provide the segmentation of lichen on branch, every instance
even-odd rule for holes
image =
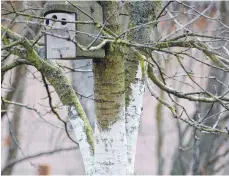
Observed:
[[[7,32],[5,37],[8,37],[14,40],[20,41],[20,44],[24,47],[25,51],[25,55],[24,59],[26,60],[45,76],[46,78],[49,82],[54,88],[60,99],[63,104],[63,105],[70,106],[74,106],[78,113],[78,116],[83,120],[87,137],[88,142],[93,150],[94,150],[94,145],[93,132],[85,113],[83,109],[77,96],[76,95],[74,90],[67,79],[62,70],[58,65],[53,62],[51,62],[47,60],[42,59],[37,53],[30,42],[25,38],[21,36],[2,26],[1,29]]]

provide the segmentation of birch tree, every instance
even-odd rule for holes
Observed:
[[[163,8],[161,2],[156,1],[142,2],[129,2],[101,1],[97,3],[102,7],[104,23],[102,24],[80,9],[80,5],[74,5],[74,2],[66,1],[65,3],[72,5],[72,8],[76,8],[85,15],[90,17],[91,21],[75,21],[70,23],[89,25],[93,25],[101,32],[96,36],[90,35],[93,39],[99,41],[99,45],[93,45],[85,46],[74,39],[53,34],[42,29],[41,36],[34,40],[29,39],[12,31],[8,26],[1,26],[2,38],[2,50],[20,58],[8,64],[2,66],[2,70],[1,75],[3,79],[6,72],[22,64],[32,65],[41,73],[46,86],[52,86],[57,94],[66,112],[68,112],[68,117],[73,129],[77,144],[80,149],[84,164],[86,175],[130,175],[134,174],[134,165],[137,139],[141,113],[143,106],[143,97],[146,86],[155,100],[168,109],[174,118],[203,133],[222,135],[228,135],[228,127],[220,124],[220,119],[209,125],[205,123],[205,119],[199,118],[200,119],[191,118],[184,105],[181,104],[174,98],[188,100],[192,102],[217,103],[220,105],[224,112],[228,112],[228,104],[229,100],[227,83],[220,83],[227,88],[224,92],[218,93],[210,92],[203,86],[196,81],[196,75],[189,70],[184,63],[184,56],[206,66],[221,70],[228,75],[228,53],[224,54],[218,52],[212,49],[208,43],[207,39],[218,40],[228,42],[228,38],[220,36],[210,36],[193,32],[182,26],[172,14],[168,17],[164,17],[166,13],[171,13],[165,9],[172,3],[168,2]],[[38,41],[44,34],[70,41],[76,45],[80,50],[90,52],[98,50],[102,48],[105,50],[105,57],[99,60],[93,59],[94,93],[95,110],[94,131],[90,123],[80,100],[63,71],[65,67],[55,61],[47,60],[42,53],[44,44]],[[184,73],[195,87],[191,92],[185,92],[176,88],[169,86],[165,78],[170,78],[162,67],[161,62],[155,58],[155,54],[158,54],[160,59],[166,62],[165,55],[177,61],[178,66],[184,71]],[[155,37],[155,30],[159,24],[173,19],[181,27],[165,36]],[[36,15],[29,14],[22,10],[17,10],[13,9],[3,9],[8,13],[28,18],[27,22],[32,24],[32,19],[40,20],[41,27],[46,18]],[[2,96],[2,103],[7,104],[11,104],[36,111],[40,115],[35,108],[30,107],[19,102],[14,102]],[[191,49],[195,49],[203,54],[204,61],[196,59],[187,52]],[[228,30],[229,28],[223,21],[216,19],[212,19]],[[152,85],[158,87],[167,97],[161,93],[160,97],[152,87]],[[62,120],[54,108],[50,105],[53,113],[66,125],[66,122]],[[197,16],[206,17],[203,13],[197,12],[189,7]],[[47,19],[57,23],[63,22],[58,19]],[[183,6],[187,7],[186,3],[180,2],[176,2]],[[206,78],[211,79],[207,75]],[[48,94],[50,98],[50,92]]]

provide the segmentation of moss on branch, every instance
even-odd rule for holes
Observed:
[[[37,53],[34,49],[31,43],[25,38],[3,27],[2,26],[2,30],[4,30],[8,33],[5,34],[12,39],[16,40],[21,41],[21,45],[23,45],[25,49],[25,53],[26,55],[25,59],[46,77],[49,82],[54,88],[60,99],[63,104],[63,105],[70,106],[74,106],[77,111],[80,118],[84,121],[85,129],[87,137],[88,142],[91,146],[93,151],[94,149],[94,145],[93,132],[85,113],[82,106],[81,106],[80,102],[75,93],[72,87],[68,81],[61,68],[56,64],[47,60],[42,59]]]
[[[167,86],[160,81],[154,73],[153,67],[152,67],[149,65],[147,70],[149,78],[160,88],[168,93],[172,94],[180,98],[188,99],[188,100],[192,101],[196,101],[210,103],[219,101],[216,99],[219,99],[225,101],[229,101],[229,98],[227,97],[221,98],[223,97],[206,97],[200,96],[186,95],[182,92],[176,90],[172,88]]]

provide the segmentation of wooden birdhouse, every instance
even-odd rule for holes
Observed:
[[[92,18],[101,23],[103,23],[103,17],[102,8],[97,2],[93,1],[73,1],[70,3],[66,1],[48,1],[44,8],[44,16],[46,19],[44,20],[45,36],[45,51],[47,59],[68,59],[72,60],[77,59],[82,59],[105,58],[105,52],[102,48],[98,50],[92,51],[84,51],[78,47],[77,48],[76,42],[86,47],[96,38],[99,33],[99,29],[93,24],[88,24],[76,23],[79,22],[86,22],[93,21]],[[102,40],[97,39],[92,46],[98,45]]]

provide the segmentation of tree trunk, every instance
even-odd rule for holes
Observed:
[[[139,125],[143,103],[144,87],[143,74],[144,66],[139,64],[140,57],[129,48],[124,48],[125,52],[124,59],[122,55],[120,55],[122,52],[118,46],[112,45],[108,45],[106,49],[106,58],[94,64],[96,113],[97,121],[95,128],[95,174],[134,174],[134,165]],[[128,26],[139,25],[150,20],[154,20],[156,15],[156,11],[158,7],[158,2],[135,2],[131,3],[119,3],[121,9],[121,22],[123,31],[127,30],[128,25],[128,14],[130,17],[130,22]],[[118,20],[118,16],[113,13],[118,7],[116,3],[112,2],[101,2],[104,12],[104,19],[109,19],[107,22],[107,27],[117,34],[120,34],[120,28]],[[137,42],[146,42],[150,41],[151,28],[142,28],[136,32],[138,33],[130,33],[126,35],[127,39],[133,40]],[[117,160],[115,155],[120,156]],[[125,58],[125,71],[124,68],[124,60]],[[124,78],[124,70],[125,72],[125,81]],[[125,94],[124,91],[124,83],[125,85]],[[110,15],[114,15],[111,18]]]
[[[125,55],[125,74],[126,106],[126,125],[127,145],[127,149],[128,163],[127,174],[134,174],[134,168],[136,149],[139,128],[140,122],[141,113],[143,108],[143,100],[145,88],[144,77],[145,65],[145,61],[142,60],[142,62],[140,65],[140,57],[129,48],[128,48]],[[130,20],[128,28],[143,24],[156,19],[156,15],[159,10],[161,5],[160,2],[147,2],[131,2],[127,8],[129,11]],[[137,31],[129,32],[127,35],[127,39],[133,41],[141,43],[147,43],[153,40],[152,35],[154,32],[152,25],[146,27],[140,27]]]
[[[93,66],[94,78],[95,108],[97,119],[96,117],[95,132],[95,143],[94,166],[94,175],[108,175],[119,174],[126,175],[127,159],[127,146],[126,142],[125,121],[125,80],[123,52],[120,46],[112,44],[108,44],[106,47],[106,54],[105,58],[95,62]],[[104,2],[106,1],[101,2],[102,8],[103,6],[104,18],[106,22],[106,27],[115,33],[120,35],[121,29],[119,22],[119,17],[117,13],[113,15],[113,11],[118,9],[118,4],[115,2]]]
[[[10,137],[9,148],[8,156],[6,162],[6,164],[11,162],[11,161],[16,159],[17,157],[18,146],[17,143],[19,140],[20,123],[21,107],[17,106],[14,107],[14,111],[12,114],[12,119],[10,120],[9,127],[9,133]],[[15,73],[17,75],[15,79],[19,79],[20,78],[18,85],[16,85],[15,90],[16,88],[15,95],[15,101],[18,102],[22,102],[25,89],[25,76],[26,70],[24,66],[19,66],[21,67],[16,68]],[[9,167],[9,168],[5,170],[2,174],[7,175],[11,175],[12,173],[13,167]]]
[[[12,114],[12,118],[10,121],[9,127],[10,139],[8,156],[6,161],[6,165],[11,162],[11,161],[16,159],[17,156],[18,146],[16,143],[17,141],[20,145],[20,141],[18,137],[19,135],[20,129],[21,107],[17,106],[15,106],[14,111]],[[25,66],[19,66],[14,70],[15,74],[12,86],[14,88],[12,92],[7,93],[6,99],[11,101],[14,97],[16,102],[22,102],[24,97],[24,93],[26,90],[25,83],[26,85],[26,80],[25,76],[26,74],[26,70]],[[36,26],[28,26],[24,33],[24,36],[29,39],[34,39],[35,35],[37,35],[38,31],[39,31],[40,27]],[[26,3],[22,2],[14,2],[14,8],[16,8],[16,10],[20,9],[24,9],[28,8]],[[25,25],[14,23],[12,23],[12,29],[19,32],[20,31],[24,28],[25,28]],[[7,175],[11,175],[13,170],[13,166],[5,170],[2,174]],[[7,110],[8,106],[7,104],[2,104],[3,105],[2,107]],[[41,6],[43,2],[38,2],[37,5]],[[4,114],[6,113],[1,113],[2,116],[6,115]],[[33,31],[33,33],[30,32]]]

